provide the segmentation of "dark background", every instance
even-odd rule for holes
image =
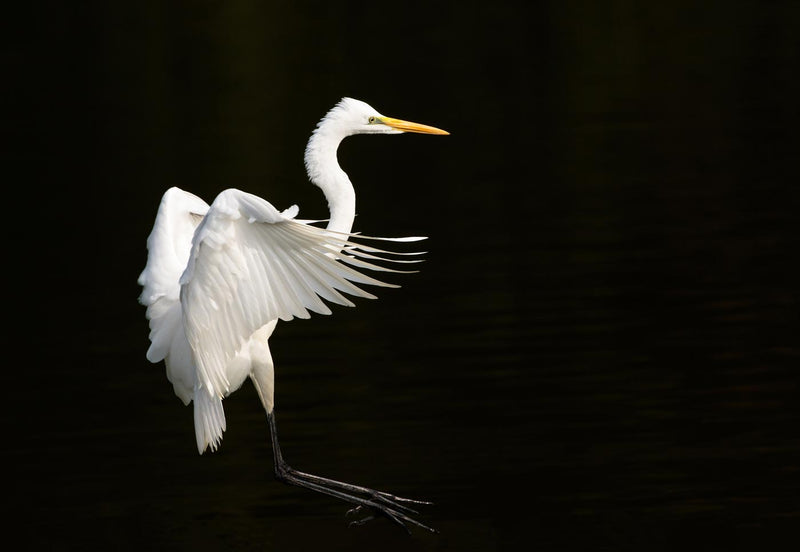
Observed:
[[[800,282],[798,267],[798,4],[794,2],[149,2],[44,3],[10,16],[3,49],[6,147],[5,230],[8,318],[3,458],[10,461],[2,513],[27,549],[419,550],[751,549],[796,540],[800,516]],[[281,210],[296,202],[306,218],[325,218],[325,201],[304,175],[302,149],[317,120],[344,95],[365,100],[385,114],[448,128],[452,136],[352,137],[340,147],[340,161],[359,191],[357,229],[373,235],[428,235],[427,260],[419,274],[393,279],[403,287],[329,316],[279,325],[270,343],[276,363],[276,398],[285,456],[300,469],[436,502],[419,516],[442,534],[414,531],[411,538],[384,520],[348,530],[344,503],[274,482],[265,416],[250,383],[225,402],[228,427],[220,452],[196,454],[191,413],[174,395],[161,366],[146,362],[147,328],[136,279],[146,260],[145,242],[162,192],[174,184],[210,200],[230,186],[262,195]]]

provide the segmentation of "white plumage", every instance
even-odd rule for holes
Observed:
[[[164,194],[148,242],[148,261],[138,280],[143,289],[140,298],[150,322],[150,346],[146,358],[153,363],[164,359],[168,377],[184,404],[194,401],[194,421],[198,452],[217,449],[226,427],[222,401],[249,377],[253,382],[269,418],[277,467],[281,461],[274,428],[274,371],[268,341],[278,321],[309,317],[311,312],[331,314],[326,302],[353,307],[352,301],[345,296],[375,298],[359,285],[395,287],[363,274],[363,270],[403,272],[377,265],[371,261],[407,263],[420,261],[384,257],[389,252],[367,244],[377,241],[416,241],[424,238],[374,238],[350,233],[355,214],[355,193],[349,179],[336,160],[337,146],[345,136],[357,133],[384,133],[415,132],[447,134],[439,129],[382,116],[362,101],[345,98],[323,118],[309,140],[305,161],[311,181],[322,189],[331,210],[328,228],[314,227],[312,221],[298,221],[296,205],[282,212],[262,198],[236,189],[222,191],[210,206],[196,196],[173,186]],[[329,489],[319,489],[319,482],[288,481],[342,498]],[[360,499],[344,498],[362,506]]]
[[[281,213],[268,202],[251,194],[231,188],[220,193],[210,207],[197,196],[173,187],[164,195],[148,245],[148,262],[138,281],[144,287],[140,300],[146,306],[151,328],[151,346],[146,357],[153,363],[165,359],[168,377],[184,403],[195,400],[195,426],[200,453],[209,445],[215,450],[225,428],[221,399],[240,387],[250,375],[268,412],[273,406],[273,371],[267,341],[278,319],[309,318],[309,311],[327,315],[332,312],[322,299],[342,305],[354,306],[341,292],[363,298],[375,298],[353,283],[395,287],[362,274],[348,265],[384,271],[392,270],[358,259],[358,255],[377,259],[374,248],[359,249],[352,236],[332,232],[294,220],[295,208]],[[263,370],[253,370],[253,364],[263,365]]]

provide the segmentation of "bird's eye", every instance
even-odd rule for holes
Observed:
[[[370,116],[368,119],[368,124],[374,124],[377,122],[377,118],[374,116]]]

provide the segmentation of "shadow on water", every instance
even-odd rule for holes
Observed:
[[[795,227],[798,141],[788,119],[795,107],[797,43],[785,3],[649,8],[624,5],[477,3],[395,8],[392,24],[406,32],[381,37],[378,7],[289,6],[243,2],[196,11],[146,4],[129,11],[107,6],[57,8],[43,20],[33,64],[17,63],[36,107],[13,132],[32,180],[61,183],[75,205],[59,201],[52,216],[72,242],[40,257],[57,293],[26,309],[50,336],[28,349],[41,355],[13,396],[3,454],[14,464],[5,516],[15,516],[30,548],[130,548],[515,550],[522,544],[540,549],[667,549],[699,543],[738,547],[775,542],[799,523],[800,417],[798,394],[798,233]],[[262,195],[281,208],[298,202],[303,217],[325,218],[324,200],[303,176],[302,148],[317,119],[342,95],[360,96],[387,114],[448,128],[451,137],[351,137],[340,149],[340,160],[360,192],[356,228],[372,234],[429,235],[427,260],[420,273],[395,279],[403,288],[326,317],[280,325],[271,343],[277,366],[277,409],[288,461],[301,469],[437,502],[420,517],[441,531],[438,537],[417,532],[410,539],[386,522],[348,530],[343,504],[274,482],[265,416],[249,383],[225,403],[228,427],[220,452],[200,457],[195,453],[191,411],[174,398],[162,367],[146,363],[147,330],[135,280],[145,261],[144,244],[162,191],[175,184],[209,199],[231,185]]]

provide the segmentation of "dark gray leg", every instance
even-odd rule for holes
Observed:
[[[431,505],[431,502],[408,499],[372,489],[304,473],[290,467],[283,459],[278,440],[274,411],[267,414],[271,437],[274,461],[275,478],[284,483],[298,486],[335,497],[355,505],[348,513],[357,513],[365,510],[373,513],[361,520],[353,521],[350,525],[360,525],[374,518],[376,514],[385,516],[411,533],[406,523],[410,523],[432,532],[438,532],[408,516],[418,514],[416,510],[410,508],[408,504]]]

